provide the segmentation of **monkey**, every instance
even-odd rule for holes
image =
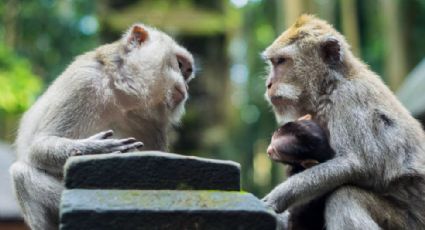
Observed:
[[[307,114],[293,122],[286,123],[273,133],[269,147],[267,149],[267,153],[272,160],[288,165],[287,170],[287,177],[292,176],[316,165],[324,162],[334,157],[335,153],[331,147],[325,132],[317,123],[311,120],[311,115]],[[287,213],[288,222],[286,228],[291,230],[324,229],[324,210],[327,193],[306,203],[289,209]]]
[[[283,213],[291,207],[306,203],[322,195],[329,193],[325,203],[325,223],[327,229],[425,229],[425,177],[425,134],[419,122],[412,117],[382,80],[359,59],[353,55],[344,37],[327,22],[311,15],[302,15],[297,21],[279,36],[262,54],[269,65],[265,97],[272,107],[278,123],[282,124],[295,119],[303,114],[311,114],[313,119],[324,128],[329,137],[329,144],[335,152],[335,156],[327,161],[316,165],[290,177],[276,187],[262,199],[265,205],[278,213]]]
[[[312,121],[311,115],[308,114],[299,118],[295,121],[286,123],[273,133],[270,144],[267,149],[267,153],[272,160],[288,165],[287,175],[291,176],[320,163],[322,163],[332,158],[335,154],[329,143],[325,132],[316,122]]]
[[[178,123],[184,112],[184,106],[188,96],[188,83],[194,76],[194,62],[192,54],[166,34],[152,27],[142,24],[133,24],[118,41],[104,45],[77,57],[66,69],[48,88],[22,117],[16,139],[16,148],[18,159],[10,168],[14,183],[14,189],[26,222],[31,229],[40,230],[59,229],[58,211],[61,193],[64,189],[63,180],[63,167],[67,159],[72,156],[109,153],[122,153],[135,150],[143,146],[144,150],[154,150],[165,151],[167,147],[167,131]]]

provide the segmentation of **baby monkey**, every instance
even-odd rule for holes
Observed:
[[[315,122],[311,119],[311,115],[308,114],[295,121],[287,123],[274,132],[269,146],[267,152],[270,158],[275,161],[288,165],[287,172],[288,177],[303,171],[304,170],[326,161],[334,157],[335,153],[330,145],[325,131]],[[324,229],[324,213],[326,194],[305,204],[291,207],[285,215],[287,215],[287,223],[284,223],[287,229]]]

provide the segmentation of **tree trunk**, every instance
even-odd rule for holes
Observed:
[[[396,0],[381,0],[383,11],[384,21],[383,19],[386,42],[386,54],[384,55],[385,59],[385,74],[387,75],[390,88],[395,91],[400,87],[404,78],[407,73],[406,69],[406,56],[404,46],[404,39],[403,32],[401,28],[402,24],[399,19],[401,19],[400,14],[398,7],[400,2]]]
[[[358,28],[357,13],[357,4],[356,6],[357,1],[355,0],[343,0],[345,1],[341,1],[341,14],[342,26],[342,30],[348,42],[351,46],[351,48],[353,52],[356,56],[360,56],[359,32]]]

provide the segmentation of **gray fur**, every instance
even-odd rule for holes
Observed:
[[[63,165],[70,156],[130,151],[142,147],[144,142],[145,150],[165,150],[167,146],[166,133],[173,123],[177,123],[184,111],[184,105],[188,95],[186,90],[178,101],[173,97],[177,86],[184,90],[192,76],[183,76],[179,68],[178,58],[185,58],[185,63],[193,64],[193,59],[191,54],[165,34],[148,26],[138,24],[131,27],[129,31],[117,42],[101,46],[95,50],[79,56],[52,84],[31,108],[24,115],[21,121],[16,142],[18,161],[11,166],[10,171],[13,177],[15,192],[24,215],[25,220],[33,230],[49,230],[58,228],[58,211],[60,195],[63,189]],[[140,32],[133,34],[133,28],[142,27],[147,33],[146,39],[137,37],[144,34]]]
[[[342,35],[325,22],[310,16],[303,16],[298,22],[279,37],[263,54],[268,59],[281,55],[289,55],[289,61],[283,65],[271,67],[278,70],[271,71],[268,82],[273,81],[273,86],[268,89],[267,97],[270,101],[275,94],[274,87],[281,85],[290,85],[302,94],[295,95],[283,103],[273,105],[278,120],[284,120],[286,107],[294,108],[292,114],[296,111],[298,117],[308,112],[328,130],[330,143],[336,154],[335,158],[292,176],[272,190],[263,200],[265,204],[280,213],[295,205],[304,203],[327,193],[331,193],[326,204],[325,218],[328,229],[425,229],[425,136],[421,126],[400,103],[375,73],[371,71],[359,60],[353,56]],[[321,43],[331,35],[337,41],[339,58],[331,65],[323,60]],[[278,53],[286,51],[281,47],[291,47],[292,53]]]

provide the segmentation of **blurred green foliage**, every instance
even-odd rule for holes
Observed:
[[[20,1],[19,8],[19,15],[16,19],[16,25],[12,32],[16,33],[17,39],[14,49],[20,54],[30,59],[36,72],[48,83],[58,76],[71,61],[78,55],[98,45],[98,21],[95,15],[95,5],[94,1],[76,0],[71,1],[37,0],[31,1]]]
[[[42,82],[39,77],[32,73],[30,64],[28,60],[19,57],[2,43],[0,43],[0,110],[4,110],[4,112],[12,114],[19,114],[25,111],[35,100],[42,87]]]
[[[29,1],[5,0],[5,4],[0,4],[0,16],[4,22],[0,26],[0,137],[11,140],[16,126],[17,116],[27,109],[44,87],[48,86],[76,56],[101,44],[116,40],[129,25],[139,21],[153,25],[173,36],[193,53],[200,68],[197,78],[190,83],[190,98],[182,126],[177,128],[177,132],[171,134],[174,141],[172,150],[178,153],[233,160],[241,163],[243,189],[260,196],[266,193],[284,177],[283,167],[269,160],[265,152],[270,136],[277,126],[271,109],[264,99],[266,67],[259,54],[284,30],[285,18],[292,10],[287,3],[302,4],[303,12],[316,14],[332,23],[340,31],[344,31],[342,20],[346,14],[342,14],[341,7],[344,0],[224,0],[218,1],[196,0],[114,0],[96,1],[74,0],[35,0]],[[385,55],[393,44],[388,44],[388,35],[383,25],[387,14],[382,6],[383,0],[355,0],[356,7],[354,20],[358,23],[359,56],[387,81]],[[423,39],[425,32],[425,0],[393,1],[398,7],[403,34],[406,56],[396,56],[406,62],[409,71],[425,56],[425,46]],[[16,118],[10,119],[10,114]]]
[[[40,95],[41,91],[53,81],[76,56],[95,47],[99,44],[98,33],[99,23],[95,13],[95,2],[80,0],[62,0],[58,1],[50,0],[37,0],[31,1],[7,0],[0,3],[0,17],[2,21],[0,28],[0,138],[9,141],[13,141],[15,132],[19,117],[35,101],[36,97]]]

